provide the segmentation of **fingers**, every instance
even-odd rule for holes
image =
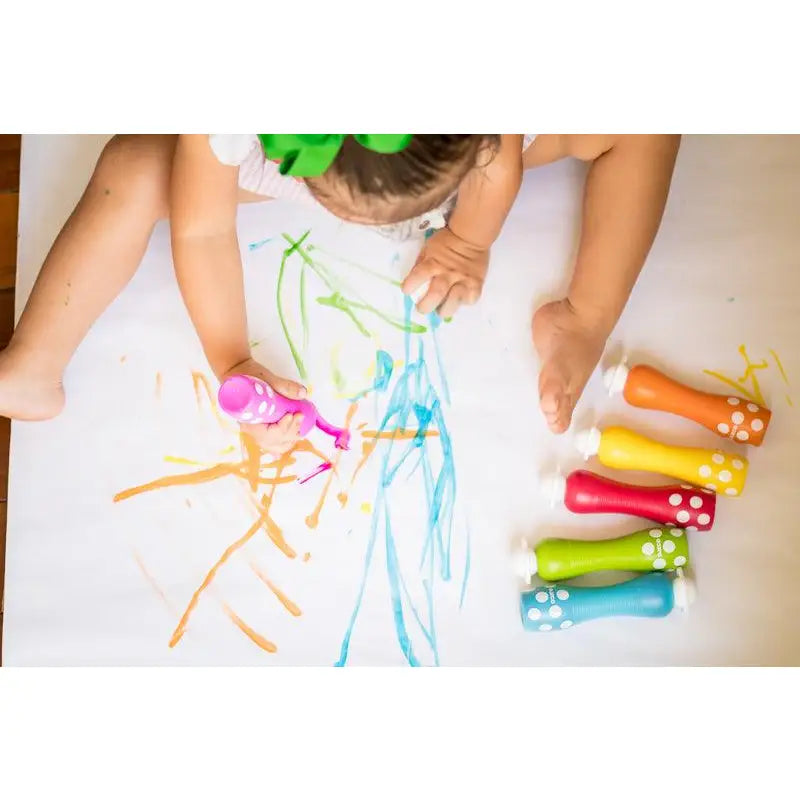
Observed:
[[[412,295],[433,277],[437,270],[441,269],[437,262],[431,259],[424,258],[424,250],[420,259],[410,271],[401,285],[402,292],[408,295]]]
[[[432,278],[427,292],[423,298],[419,301],[416,307],[419,312],[423,314],[429,314],[438,308],[444,301],[451,289],[451,280],[445,275],[437,275]]]
[[[458,283],[451,287],[444,301],[438,309],[438,313],[442,318],[446,319],[453,316],[460,306],[474,304],[478,298],[478,293],[470,289],[467,285]]]
[[[263,451],[275,456],[281,456],[292,448],[299,438],[301,425],[303,420],[303,414],[286,414],[278,423],[271,425],[241,425],[242,429],[253,437]]]
[[[269,381],[270,385],[281,394],[291,399],[305,399],[307,396],[307,389],[302,385],[297,382],[273,376]]]

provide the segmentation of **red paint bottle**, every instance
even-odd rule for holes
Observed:
[[[573,513],[615,513],[645,518],[663,525],[680,527],[690,531],[707,531],[713,526],[717,497],[712,491],[684,484],[650,487],[618,482],[585,470],[576,470],[565,478],[560,475],[552,476],[542,481],[543,490],[553,506],[561,502]]]

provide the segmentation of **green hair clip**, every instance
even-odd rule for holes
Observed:
[[[316,177],[322,175],[329,168],[336,157],[345,139],[346,134],[257,134],[267,157],[273,160],[280,161],[279,170],[281,174],[299,177]],[[402,151],[411,142],[412,134],[354,134],[354,138],[362,146],[377,153],[390,154]]]

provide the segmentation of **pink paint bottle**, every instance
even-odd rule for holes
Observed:
[[[349,448],[349,431],[332,425],[325,420],[309,400],[297,400],[288,398],[275,391],[269,384],[249,375],[236,375],[225,380],[219,389],[218,398],[220,408],[240,423],[253,424],[273,424],[278,422],[287,414],[303,414],[303,420],[300,427],[300,436],[305,436],[315,426],[335,439],[335,447],[345,450]]]
[[[669,527],[681,527],[688,531],[708,531],[714,523],[717,496],[710,489],[702,489],[685,484],[648,487],[615,481],[585,470],[576,470],[566,477],[559,475],[549,476],[542,481],[542,490],[552,505],[563,503],[571,512],[584,514],[614,513],[641,517]]]

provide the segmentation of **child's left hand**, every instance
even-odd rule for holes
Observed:
[[[427,240],[414,266],[402,284],[402,291],[409,296],[430,280],[430,284],[425,294],[415,307],[421,313],[426,314],[436,310],[442,318],[450,318],[460,306],[474,304],[479,299],[485,279],[488,265],[489,250],[466,242],[446,227],[434,234]]]

